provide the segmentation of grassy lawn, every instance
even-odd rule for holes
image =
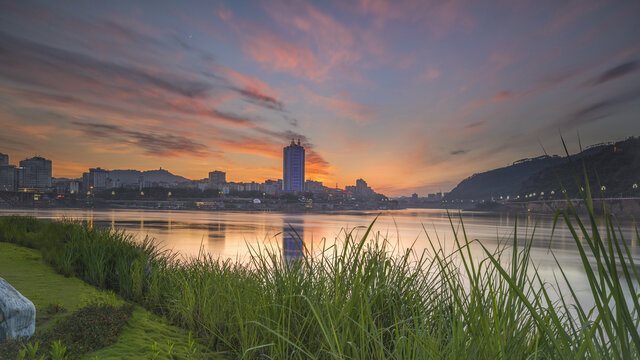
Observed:
[[[0,241],[0,275],[22,294],[33,302],[36,307],[36,332],[40,332],[53,326],[56,321],[92,302],[102,301],[119,305],[126,303],[123,299],[109,292],[98,289],[75,277],[65,277],[56,273],[53,268],[43,262],[39,251]],[[132,315],[117,342],[93,353],[84,355],[84,359],[94,359],[96,355],[100,359],[170,359],[186,359],[190,345],[188,332],[184,330],[168,324],[162,319],[136,305]],[[216,354],[203,353],[204,346],[194,342],[192,347],[198,348],[193,358],[210,358]],[[64,311],[52,311],[56,305]]]

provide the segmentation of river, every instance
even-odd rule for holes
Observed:
[[[299,256],[301,247],[298,238],[302,239],[307,248],[316,253],[323,247],[324,241],[329,245],[344,239],[345,229],[361,235],[377,216],[372,235],[386,238],[390,244],[401,249],[413,246],[415,250],[431,249],[430,240],[450,253],[455,247],[454,231],[445,210],[413,209],[386,211],[355,211],[351,212],[291,214],[283,213],[129,210],[51,209],[13,210],[0,210],[0,215],[19,214],[45,219],[77,219],[89,222],[93,225],[124,229],[140,238],[147,236],[154,238],[160,246],[178,252],[183,256],[196,256],[201,249],[215,257],[230,258],[247,262],[249,246],[268,246],[284,253],[289,258]],[[555,283],[554,275],[560,277],[552,252],[558,260],[579,297],[585,299],[584,305],[591,306],[588,284],[575,242],[564,222],[560,219],[552,237],[553,216],[519,216],[517,232],[521,243],[526,239],[532,240],[532,258],[544,280]],[[516,220],[514,215],[473,212],[462,212],[462,218],[468,238],[477,240],[490,250],[496,249],[500,244],[512,244]],[[635,260],[640,264],[640,250],[632,222],[621,222],[621,228]],[[462,227],[457,213],[453,213],[453,227],[460,232]],[[472,248],[474,257],[483,257],[482,248],[476,244]]]

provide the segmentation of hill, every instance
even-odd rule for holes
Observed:
[[[605,185],[605,195],[612,196],[620,196],[631,193],[632,185],[640,181],[640,138],[631,138],[612,144],[598,144],[570,157],[548,156],[519,160],[509,166],[472,175],[459,183],[444,199],[449,200],[483,200],[497,199],[501,196],[514,196],[544,192],[548,194],[552,191],[557,192],[559,197],[560,182],[564,185],[572,196],[577,194],[579,188],[576,184],[573,169],[578,169],[581,173],[583,161],[587,168],[592,188],[600,190],[600,185]]]
[[[542,156],[535,158],[518,160],[509,166],[481,173],[474,174],[460,182],[445,198],[447,200],[491,199],[492,197],[496,198],[502,195],[514,194],[518,192],[524,182],[534,174],[548,167],[560,164],[565,163],[567,159],[557,156]]]
[[[600,151],[588,153],[580,159],[558,166],[558,165],[546,168],[531,176],[523,182],[519,191],[520,194],[538,193],[542,191],[548,193],[553,190],[557,193],[561,182],[573,198],[578,195],[578,186],[575,179],[576,169],[578,170],[579,180],[583,181],[583,164],[586,166],[593,196],[615,197],[636,196],[640,194],[637,189],[633,189],[633,184],[640,184],[640,138],[630,138],[601,148]],[[604,185],[604,192],[600,189]]]
[[[164,169],[159,169],[157,170],[149,170],[145,171],[133,170],[110,170],[108,176],[111,180],[114,187],[118,187],[124,185],[138,184],[139,180],[142,178],[145,182],[161,184],[174,184],[186,182],[189,182],[190,180],[181,176],[172,174],[172,173]]]

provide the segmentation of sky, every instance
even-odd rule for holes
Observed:
[[[0,152],[10,155],[10,164],[38,154],[52,160],[54,177],[78,177],[90,167],[144,170],[162,168],[192,179],[203,179],[213,170],[227,171],[227,181],[259,181],[282,178],[282,149],[293,139],[300,139],[307,151],[307,179],[323,181],[326,186],[344,187],[363,177],[376,191],[392,196],[448,191],[469,175],[507,165],[523,158],[562,153],[561,135],[573,152],[583,146],[640,135],[640,1],[433,1],[429,0],[277,1],[0,1]]]

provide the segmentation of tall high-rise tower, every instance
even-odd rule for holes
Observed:
[[[283,191],[304,192],[305,172],[305,151],[304,147],[300,145],[300,139],[297,144],[292,140],[290,145],[283,149]]]

